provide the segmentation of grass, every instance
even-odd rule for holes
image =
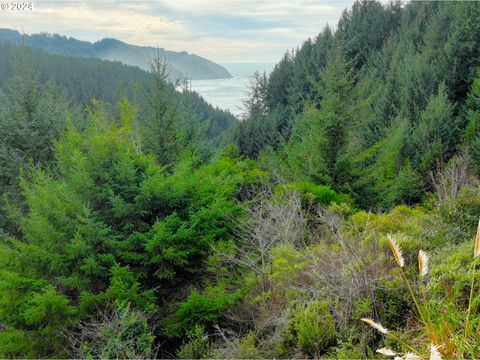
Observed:
[[[480,220],[475,240],[475,242],[471,274],[470,293],[466,312],[448,298],[436,303],[436,307],[445,306],[451,311],[443,311],[439,308],[431,309],[425,291],[419,297],[412,285],[412,281],[408,278],[404,269],[405,262],[401,248],[393,235],[387,235],[387,240],[394,258],[400,270],[402,278],[406,285],[419,316],[419,320],[423,325],[423,331],[429,340],[429,346],[413,346],[375,321],[366,318],[360,319],[379,332],[402,345],[408,352],[402,356],[387,348],[378,349],[377,353],[391,357],[408,360],[427,358],[438,360],[443,356],[451,358],[477,358],[480,354],[476,353],[474,341],[478,336],[479,329],[470,322],[474,299],[476,275],[476,265],[477,259],[480,255]],[[420,249],[418,256],[418,266],[419,288],[423,289],[422,283],[426,280],[429,271],[429,254]],[[425,342],[423,334],[420,338],[416,339],[415,344]],[[453,313],[460,314],[459,318],[452,322]]]

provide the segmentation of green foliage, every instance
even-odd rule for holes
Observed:
[[[474,20],[480,13],[479,7],[474,4],[466,3],[461,6],[450,6],[445,9],[455,15],[450,36],[444,46],[448,57],[453,64],[448,70],[449,72],[446,78],[457,99],[463,99],[474,79],[479,65],[473,56],[479,44],[479,40],[477,34],[480,29],[478,23]]]
[[[0,311],[0,320],[13,332],[5,333],[4,350],[15,349],[6,339],[22,330],[32,346],[11,356],[19,356],[24,353],[42,357],[61,352],[58,329],[74,327],[77,321],[88,316],[99,307],[117,306],[126,302],[146,312],[157,311],[159,287],[175,286],[184,279],[195,279],[203,270],[197,263],[205,260],[214,242],[230,240],[234,226],[231,220],[243,214],[236,201],[243,188],[252,188],[266,176],[255,168],[253,162],[236,157],[234,150],[227,151],[207,166],[197,168],[195,158],[185,157],[168,172],[156,162],[153,156],[141,152],[139,135],[136,130],[136,109],[125,100],[118,105],[118,116],[112,121],[99,102],[89,115],[83,132],[69,122],[66,131],[55,144],[55,162],[50,170],[37,169],[25,173],[21,181],[26,204],[25,214],[18,208],[18,223],[23,237],[22,242],[5,237],[0,253],[3,260],[0,287],[4,289]],[[186,328],[194,326],[196,322],[209,324],[217,318],[225,307],[235,302],[239,295],[228,295],[217,288],[205,299],[192,295],[192,311],[199,316],[189,319],[187,305],[180,317]],[[212,309],[208,308],[210,299],[217,299]]]
[[[211,325],[218,321],[221,317],[223,312],[229,307],[237,303],[243,297],[245,292],[242,288],[232,292],[227,289],[225,283],[219,283],[218,285],[206,287],[204,293],[200,293],[195,290],[191,292],[187,300],[179,304],[178,310],[176,311],[174,319],[166,324],[165,330],[168,336],[173,337],[179,337],[188,332],[195,331],[195,326],[200,325],[206,327]]]
[[[375,214],[370,212],[360,211],[352,215],[351,220],[356,228],[361,231],[385,234],[401,232],[420,239],[425,234],[423,229],[428,224],[429,214],[426,214],[424,210],[420,208],[414,208],[403,205],[396,207],[389,212],[384,214]]]
[[[348,179],[348,162],[345,156],[348,134],[351,90],[353,82],[350,65],[344,56],[341,48],[336,48],[332,53],[322,74],[321,84],[317,85],[322,87],[323,97],[321,104],[321,111],[311,107],[305,110],[304,114],[294,123],[292,134],[292,138],[286,149],[293,172],[309,180],[330,184],[338,188]]]
[[[193,330],[187,333],[188,342],[183,345],[177,353],[178,358],[183,359],[198,359],[205,358],[209,357],[209,353],[210,345],[208,341],[208,338],[202,326],[196,325]]]
[[[337,193],[328,186],[324,185],[319,185],[309,182],[300,182],[298,183],[288,183],[284,185],[277,185],[274,190],[275,196],[284,196],[288,192],[294,191],[299,192],[305,205],[329,205],[332,203],[338,204],[343,203],[352,204],[351,198],[347,195]]]
[[[454,242],[458,243],[470,239],[478,224],[478,220],[480,212],[480,193],[477,187],[468,187],[461,189],[457,197],[437,202],[435,209],[435,211],[441,222],[442,226],[440,229],[442,236],[451,241],[448,242]]]
[[[319,184],[331,185],[333,189],[350,194],[359,206],[366,208],[389,209],[399,204],[418,203],[430,188],[429,172],[447,161],[461,148],[462,136],[467,138],[469,150],[476,155],[476,121],[475,82],[471,89],[471,95],[464,110],[460,110],[480,63],[475,55],[478,30],[475,15],[479,10],[478,5],[463,3],[409,3],[403,7],[399,1],[384,5],[377,2],[359,1],[343,13],[334,33],[327,26],[314,40],[310,39],[295,51],[287,53],[270,74],[266,88],[267,111],[262,117],[252,116],[241,124],[242,129],[257,129],[268,124],[268,140],[257,130],[238,132],[235,141],[243,154],[260,158],[260,163],[277,176],[292,181],[307,180]]]
[[[60,136],[65,127],[65,119],[69,105],[63,92],[52,82],[42,83],[36,73],[23,63],[19,63],[10,78],[6,81],[4,93],[0,91],[0,102],[2,109],[0,113],[0,132],[2,136],[0,143],[0,167],[1,171],[0,180],[0,232],[14,232],[15,228],[8,216],[8,204],[12,202],[17,203],[21,201],[19,182],[19,177],[22,170],[46,165],[53,160],[53,141]]]
[[[326,160],[321,152],[327,145],[323,131],[323,127],[325,118],[317,109],[310,107],[300,116],[296,119],[291,140],[285,150],[286,162],[290,168],[284,173],[292,173],[289,176],[292,180],[300,178],[321,183],[331,183],[331,179],[328,173]]]
[[[424,187],[424,181],[417,171],[412,167],[411,163],[407,161],[401,168],[396,179],[393,183],[389,193],[386,194],[385,204],[391,205],[401,203],[408,204],[413,204],[419,201],[423,195]]]
[[[95,59],[89,56],[85,57],[72,57],[46,53],[38,49],[1,42],[0,51],[4,56],[0,59],[0,87],[6,88],[12,77],[17,72],[23,77],[29,74],[35,69],[35,74],[41,84],[48,84],[53,88],[59,87],[63,91],[56,98],[56,111],[61,112],[64,108],[64,91],[68,99],[73,101],[78,113],[86,107],[90,107],[91,101],[95,98],[109,104],[113,104],[126,96],[133,103],[140,106],[140,120],[147,119],[152,119],[151,100],[155,93],[154,78],[152,74],[137,67],[127,65],[117,62]],[[211,155],[210,151],[219,147],[224,133],[238,121],[231,113],[215,108],[206,102],[198,93],[190,91],[178,92],[173,85],[164,81],[162,87],[163,91],[162,98],[171,102],[167,104],[170,111],[166,113],[170,118],[175,111],[175,119],[180,130],[175,136],[183,139],[184,146],[189,137],[195,134],[196,139],[191,144],[187,144],[189,149],[193,148],[205,155]],[[148,137],[154,136],[148,132],[148,127],[153,128],[157,125],[142,122],[141,130]],[[45,100],[40,99],[40,103],[49,101],[50,95],[45,91]],[[45,111],[52,112],[51,107],[43,107]],[[4,105],[4,99],[0,94],[0,103]],[[65,113],[59,120],[65,121]],[[45,153],[45,148],[41,148],[41,152]],[[56,86],[52,86],[51,81],[55,82]],[[144,139],[145,144],[151,141]],[[206,146],[211,147],[207,152]]]
[[[62,343],[60,332],[73,321],[76,311],[67,298],[50,285],[46,285],[44,281],[23,277],[15,273],[4,270],[2,272],[0,288],[3,295],[0,305],[0,315],[6,330],[0,334],[0,353],[6,357],[26,356],[31,357],[38,355],[45,357],[63,353],[64,349]]]
[[[228,239],[233,229],[231,219],[241,216],[242,210],[234,201],[237,191],[241,191],[241,187],[253,186],[266,175],[255,169],[252,162],[245,162],[238,158],[230,156],[227,151],[214,162],[193,172],[191,160],[181,162],[172,176],[167,179],[163,184],[158,182],[148,183],[149,191],[156,188],[163,196],[158,198],[154,196],[149,198],[152,203],[158,202],[163,205],[169,207],[171,212],[162,219],[155,222],[147,236],[146,249],[150,255],[149,262],[157,268],[155,275],[161,278],[171,277],[176,266],[193,273],[197,267],[194,261],[190,263],[190,259],[195,260],[215,242]]]
[[[273,288],[282,291],[289,290],[289,285],[294,283],[299,274],[304,268],[308,266],[308,261],[302,260],[302,253],[290,246],[278,246],[272,250],[271,258],[271,272],[269,280],[272,282]],[[292,295],[290,292],[288,296]]]
[[[177,115],[177,107],[173,101],[175,94],[171,89],[172,85],[167,82],[168,75],[166,61],[156,54],[150,65],[150,71],[152,75],[152,89],[151,93],[147,94],[146,101],[149,111],[147,116],[144,120],[144,132],[145,144],[148,149],[157,155],[158,159],[162,165],[170,164],[179,156],[179,152],[181,148],[181,138],[180,119]]]
[[[330,313],[330,309],[331,303],[327,300],[319,300],[311,303],[302,308],[296,309],[293,317],[290,321],[291,333],[295,340],[295,344],[301,348],[303,352],[313,357],[318,357],[325,353],[329,347],[335,345],[335,325],[333,317]]]
[[[446,157],[452,153],[458,141],[458,126],[456,122],[452,120],[453,108],[447,97],[445,84],[441,84],[436,95],[431,97],[425,109],[420,116],[420,122],[414,130],[413,137],[411,138],[412,146],[412,151],[417,152],[413,156],[414,162],[419,170],[424,171],[433,167],[442,157]]]
[[[480,135],[479,137],[480,126],[479,122],[480,116],[480,69],[477,69],[476,77],[475,78],[468,93],[463,109],[462,109],[464,121],[467,124],[464,133],[464,139],[467,149],[471,152],[472,158],[472,166],[474,171],[478,172],[480,168],[480,165],[478,161],[480,153]]]
[[[155,288],[150,289],[147,291],[142,291],[141,285],[135,277],[133,272],[129,270],[128,266],[122,267],[117,264],[111,268],[111,275],[110,284],[105,293],[104,297],[112,302],[119,303],[125,303],[132,304],[147,311],[150,311],[154,309],[155,297]]]
[[[7,358],[92,357],[106,358],[201,357],[265,358],[284,357],[374,357],[377,348],[393,345],[398,352],[406,345],[367,330],[357,319],[372,316],[423,353],[430,342],[440,345],[443,355],[478,357],[480,340],[478,334],[479,286],[471,274],[473,238],[480,214],[478,179],[480,95],[478,3],[431,2],[389,3],[359,1],[343,14],[334,31],[329,27],[282,58],[270,75],[256,73],[246,103],[246,118],[237,124],[231,115],[214,109],[185,85],[182,95],[169,82],[165,64],[158,55],[153,59],[151,74],[121,64],[48,55],[26,48],[0,44],[0,191],[2,195],[0,217],[0,356]],[[433,266],[427,278],[417,276],[418,250],[430,251]],[[405,267],[397,268],[388,248],[387,236],[393,236],[404,251]],[[424,194],[440,187],[436,177],[447,176],[448,194]],[[72,110],[64,90],[77,105],[89,103],[94,94],[100,97],[84,111]],[[452,166],[459,152],[473,160],[461,167]],[[418,312],[414,293],[424,300]],[[431,318],[425,327],[418,325],[428,313]],[[465,327],[465,312],[471,313],[469,329]],[[408,293],[399,290],[406,276]],[[282,200],[295,193],[295,204]],[[54,72],[58,86],[48,81]]]
[[[254,332],[250,331],[246,336],[242,338],[235,354],[234,353],[234,357],[240,359],[257,359],[261,357],[256,347],[257,343],[257,340]]]
[[[69,300],[62,295],[59,295],[55,289],[51,286],[47,286],[42,293],[35,293],[29,301],[29,303],[23,313],[23,316],[27,325],[35,325],[41,327],[41,334],[48,336],[50,333],[61,325],[68,325],[68,318],[74,313],[74,309],[69,304]]]
[[[76,346],[76,356],[84,358],[149,358],[154,355],[154,337],[146,315],[140,311],[133,308],[128,305],[122,305],[104,317],[99,317],[98,322],[94,320],[82,324],[81,330],[79,334],[71,334],[77,338],[71,340]]]
[[[357,179],[353,186],[357,201],[364,207],[376,206],[389,208],[398,203],[409,203],[417,201],[421,198],[423,187],[423,180],[412,166],[410,161],[404,160],[405,146],[408,135],[408,124],[404,119],[398,118],[392,125],[389,136],[378,142],[368,149],[360,153],[355,159],[354,164],[356,168],[365,170],[358,170],[356,175]]]

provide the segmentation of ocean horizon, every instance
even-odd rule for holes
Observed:
[[[198,93],[208,102],[214,106],[224,110],[228,110],[237,117],[241,117],[243,113],[243,102],[246,98],[248,93],[248,88],[252,75],[257,71],[270,73],[276,62],[241,62],[221,63],[231,74],[233,78],[225,79],[197,80],[191,80],[192,90]]]

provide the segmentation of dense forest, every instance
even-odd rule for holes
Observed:
[[[152,56],[149,72],[117,63],[55,55],[21,46],[0,43],[0,357],[8,358],[370,358],[431,359],[480,357],[480,285],[476,278],[480,248],[480,228],[475,238],[480,212],[480,2],[393,2],[359,1],[345,11],[335,28],[327,27],[296,49],[286,53],[270,74],[254,74],[242,121],[211,106],[184,84],[181,93],[168,81],[168,71],[162,56]]]
[[[117,61],[130,65],[137,66],[145,70],[149,70],[149,61],[153,52],[157,50],[163,59],[164,57],[167,67],[169,80],[174,81],[187,75],[191,79],[207,79],[228,78],[232,77],[224,67],[209,60],[194,54],[190,54],[184,51],[180,52],[169,51],[162,48],[158,48],[139,46],[128,44],[116,39],[110,38],[105,38],[97,42],[93,43],[55,34],[42,33],[29,35],[21,34],[17,31],[13,30],[0,28],[0,42],[7,42],[19,45],[22,44],[35,48],[41,49],[49,53],[71,56]]]

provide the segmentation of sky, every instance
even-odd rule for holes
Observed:
[[[308,38],[314,38],[327,23],[334,28],[345,8],[351,7],[353,0],[322,1],[318,0],[169,0],[149,1],[104,1],[100,0],[78,1],[51,1],[39,0],[33,2],[33,11],[24,11],[0,10],[0,28],[8,28],[29,34],[42,32],[55,33],[93,42],[106,37],[115,38],[131,44],[149,46],[156,46],[174,51],[185,51],[199,55],[220,63],[237,62],[278,61],[287,49],[295,48]]]

